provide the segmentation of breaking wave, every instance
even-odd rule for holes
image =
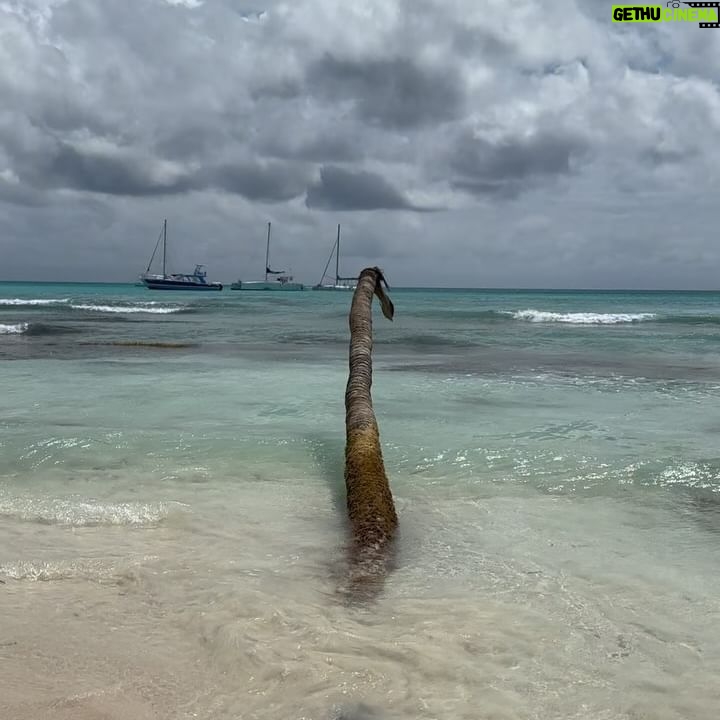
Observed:
[[[29,323],[25,322],[24,323],[10,324],[0,324],[0,335],[22,334],[26,332],[29,328]]]
[[[0,564],[0,575],[9,579],[42,582],[77,579],[90,580],[100,580],[106,577],[112,576],[112,571],[103,566],[102,562],[80,561],[16,561]]]
[[[80,311],[119,314],[136,314],[140,313],[151,314],[170,314],[189,311],[187,307],[175,305],[163,305],[152,301],[146,302],[103,304],[97,304],[90,301],[74,301],[69,298],[51,299],[44,299],[0,298],[0,307],[44,308],[53,307],[67,308]]]
[[[74,334],[82,332],[76,328],[60,325],[55,325],[37,322],[21,322],[13,324],[0,324],[0,335],[16,335],[39,336],[46,336],[70,334]]]
[[[0,577],[14,581],[49,582],[71,580],[82,580],[104,584],[125,585],[131,582],[141,582],[145,572],[142,566],[147,561],[155,558],[147,557],[136,558],[131,556],[113,560],[107,559],[102,560],[87,558],[69,560],[65,559],[47,560],[20,560],[0,562]]]
[[[0,306],[49,306],[68,303],[70,299],[31,299],[9,298],[0,298]]]
[[[74,527],[109,526],[152,527],[167,519],[174,507],[179,504],[162,502],[150,503],[131,502],[125,503],[106,503],[76,499],[50,499],[0,496],[0,516],[12,518],[23,521],[52,525],[62,525]]]
[[[70,304],[71,308],[77,310],[111,313],[130,313],[169,314],[181,312],[184,308],[180,307],[150,307],[143,305],[124,306],[116,305],[73,304]]]
[[[531,309],[507,313],[515,319],[538,323],[562,323],[582,325],[595,324],[611,324],[634,323],[656,319],[657,315],[653,313],[604,313],[582,312],[560,313]]]

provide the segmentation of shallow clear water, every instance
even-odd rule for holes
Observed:
[[[0,684],[0,717],[18,718],[556,718],[712,718],[720,705],[720,457],[716,446],[720,423],[720,293],[559,293],[392,290],[397,316],[391,324],[376,311],[374,403],[401,525],[397,566],[374,605],[355,607],[342,603],[345,535],[343,461],[348,293],[154,293],[135,286],[14,284],[0,284]]]

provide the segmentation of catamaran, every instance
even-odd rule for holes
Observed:
[[[337,236],[324,270],[322,277],[319,283],[313,286],[312,290],[355,290],[357,286],[357,277],[341,277],[339,274],[339,259],[340,237],[340,226],[338,223],[337,230]],[[327,276],[327,271],[334,253],[336,261],[336,270],[334,283],[323,283]]]
[[[163,224],[163,228],[145,272],[140,275],[140,280],[148,289],[157,290],[221,291],[224,286],[218,282],[209,283],[202,265],[196,265],[193,273],[183,274],[176,273],[166,274],[167,226],[166,218]],[[163,247],[162,274],[150,274],[150,268],[161,241]]]
[[[300,291],[305,289],[302,283],[293,282],[293,276],[288,274],[284,271],[275,271],[270,268],[269,263],[269,256],[271,229],[271,223],[268,221],[267,235],[265,273],[265,277],[264,281],[245,281],[239,280],[231,284],[230,290],[252,290],[275,291]],[[269,275],[278,276],[272,281],[267,280]]]

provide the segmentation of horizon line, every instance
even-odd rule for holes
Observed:
[[[452,291],[501,291],[546,292],[650,292],[654,293],[669,292],[678,292],[716,293],[720,292],[720,287],[716,288],[638,288],[626,287],[620,288],[594,287],[554,287],[508,286],[439,286],[391,285],[389,290]],[[53,280],[0,280],[0,284],[35,284],[58,285],[120,285],[135,286],[136,281],[90,281],[68,280],[61,281]]]

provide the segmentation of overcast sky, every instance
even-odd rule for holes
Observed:
[[[183,271],[205,262],[211,280],[258,279],[263,274],[266,222],[273,221],[271,264],[310,284],[319,280],[340,222],[342,229],[341,274],[354,274],[368,264],[383,266],[391,285],[561,287],[714,288],[720,286],[720,29],[701,29],[694,23],[612,24],[611,3],[598,0],[305,0],[0,0],[0,279],[133,281],[145,269],[165,216],[168,220],[170,270]]]

